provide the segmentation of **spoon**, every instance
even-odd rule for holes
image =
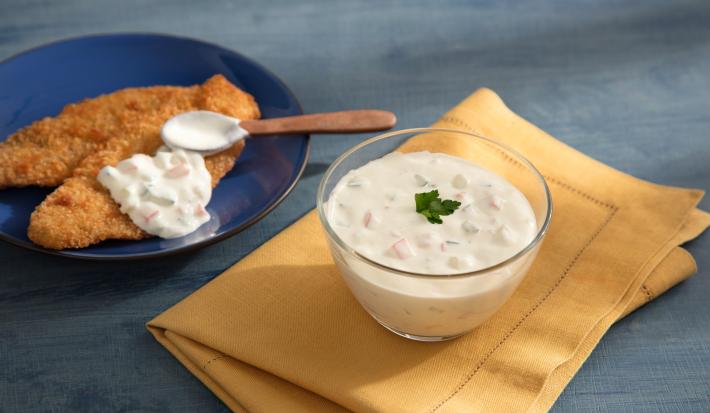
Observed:
[[[161,128],[161,135],[165,144],[174,149],[184,149],[208,155],[222,151],[248,136],[257,136],[281,134],[354,133],[377,131],[390,129],[396,124],[396,116],[391,112],[379,110],[351,110],[335,112],[303,115],[257,120],[241,120],[211,111],[200,111],[186,112],[169,119]]]

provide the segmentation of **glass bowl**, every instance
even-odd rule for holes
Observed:
[[[319,218],[325,231],[332,256],[343,278],[355,297],[369,314],[384,327],[400,336],[419,341],[440,341],[454,338],[469,332],[492,316],[512,295],[534,260],[550,223],[552,208],[550,192],[542,175],[532,164],[516,151],[491,139],[462,131],[446,129],[419,128],[390,132],[371,138],[346,151],[332,163],[325,173],[317,190],[317,209]],[[328,220],[326,210],[328,199],[334,187],[346,173],[395,150],[405,152],[426,151],[454,156],[470,161],[503,177],[511,183],[527,198],[535,215],[537,231],[531,242],[509,258],[494,265],[472,272],[431,275],[404,271],[380,264],[359,253],[339,237]]]

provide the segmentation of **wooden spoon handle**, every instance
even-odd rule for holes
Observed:
[[[240,127],[248,131],[251,136],[282,134],[294,134],[343,133],[353,133],[377,131],[391,129],[396,123],[396,116],[391,112],[379,110],[353,110],[347,111],[302,115],[279,118],[275,118],[260,120],[246,120],[240,122]]]

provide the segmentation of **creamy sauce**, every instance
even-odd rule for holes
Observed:
[[[370,314],[381,323],[399,332],[426,337],[453,337],[468,332],[488,319],[508,300],[528,270],[536,255],[538,246],[520,258],[491,272],[464,278],[431,277],[425,278],[403,276],[374,267],[361,260],[355,259],[344,254],[335,254],[334,258],[346,282],[357,299]]]
[[[539,244],[518,258],[489,272],[467,277],[450,278],[436,275],[454,274],[478,270],[500,263],[521,251],[533,240],[538,228],[534,212],[525,196],[505,179],[468,161],[438,153],[419,152],[406,154],[394,153],[369,163],[345,175],[334,188],[325,206],[326,217],[334,230],[343,241],[358,252],[371,260],[395,269],[433,275],[429,277],[406,276],[373,265],[344,251],[331,241],[333,256],[345,280],[360,303],[378,321],[393,330],[427,339],[456,336],[469,331],[489,318],[508,299],[524,276],[535,257]],[[443,224],[430,224],[423,215],[416,212],[414,194],[433,190],[438,189],[441,199],[460,200],[461,205],[452,215],[442,216]]]
[[[174,117],[167,121],[163,126],[161,133],[164,142],[172,148],[196,151],[212,151],[222,149],[247,136],[248,132],[239,126],[241,120],[214,112],[206,111],[195,111],[184,113]]]
[[[211,218],[205,208],[211,197],[211,176],[207,170],[201,153],[222,150],[247,136],[248,132],[239,126],[239,119],[208,111],[193,111],[178,115],[168,120],[162,127],[161,135],[165,144],[173,150],[163,146],[154,157],[139,154],[122,161],[115,167],[108,166],[102,169],[98,176],[99,182],[109,190],[112,197],[136,225],[148,233],[164,238],[177,238],[191,233]]]
[[[164,238],[174,238],[183,236],[194,231],[211,218],[205,208],[212,195],[211,177],[200,154],[182,150],[170,150],[162,147],[153,158],[143,154],[137,154],[118,163],[117,167],[108,166],[103,168],[98,175],[99,182],[109,190],[112,197],[120,206],[121,212],[127,214],[135,224],[146,232]]]
[[[438,153],[419,152],[410,154],[393,153],[347,173],[333,189],[327,207],[327,216],[337,234],[349,245],[361,254],[381,264],[405,271],[429,274],[448,274],[475,271],[501,262],[523,249],[536,235],[536,221],[532,208],[523,194],[503,178],[465,160]],[[450,215],[441,217],[443,224],[432,224],[422,215],[416,212],[414,197],[416,193],[428,192],[437,189],[441,198],[459,201],[462,205]]]

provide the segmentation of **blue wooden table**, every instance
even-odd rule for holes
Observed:
[[[59,2],[0,0],[0,58],[58,38],[101,32],[156,31],[196,37],[232,48],[260,61],[284,79],[310,112],[374,106],[397,112],[401,127],[425,126],[479,86],[487,86],[498,92],[514,110],[568,144],[625,172],[660,183],[710,189],[710,1],[586,1],[546,0],[530,3],[499,1],[395,1],[249,1],[165,2],[76,0]],[[263,221],[229,240],[188,255],[156,261],[106,264],[67,260],[0,245],[0,411],[17,412],[52,411],[226,411],[226,407],[148,335],[143,323],[189,294],[313,207],[316,185],[329,162],[364,136],[314,137],[312,159],[300,184],[287,200]],[[697,275],[614,326],[556,403],[554,411],[609,412],[710,412],[710,236],[706,235],[688,245],[700,268]],[[700,205],[710,210],[709,199]]]

